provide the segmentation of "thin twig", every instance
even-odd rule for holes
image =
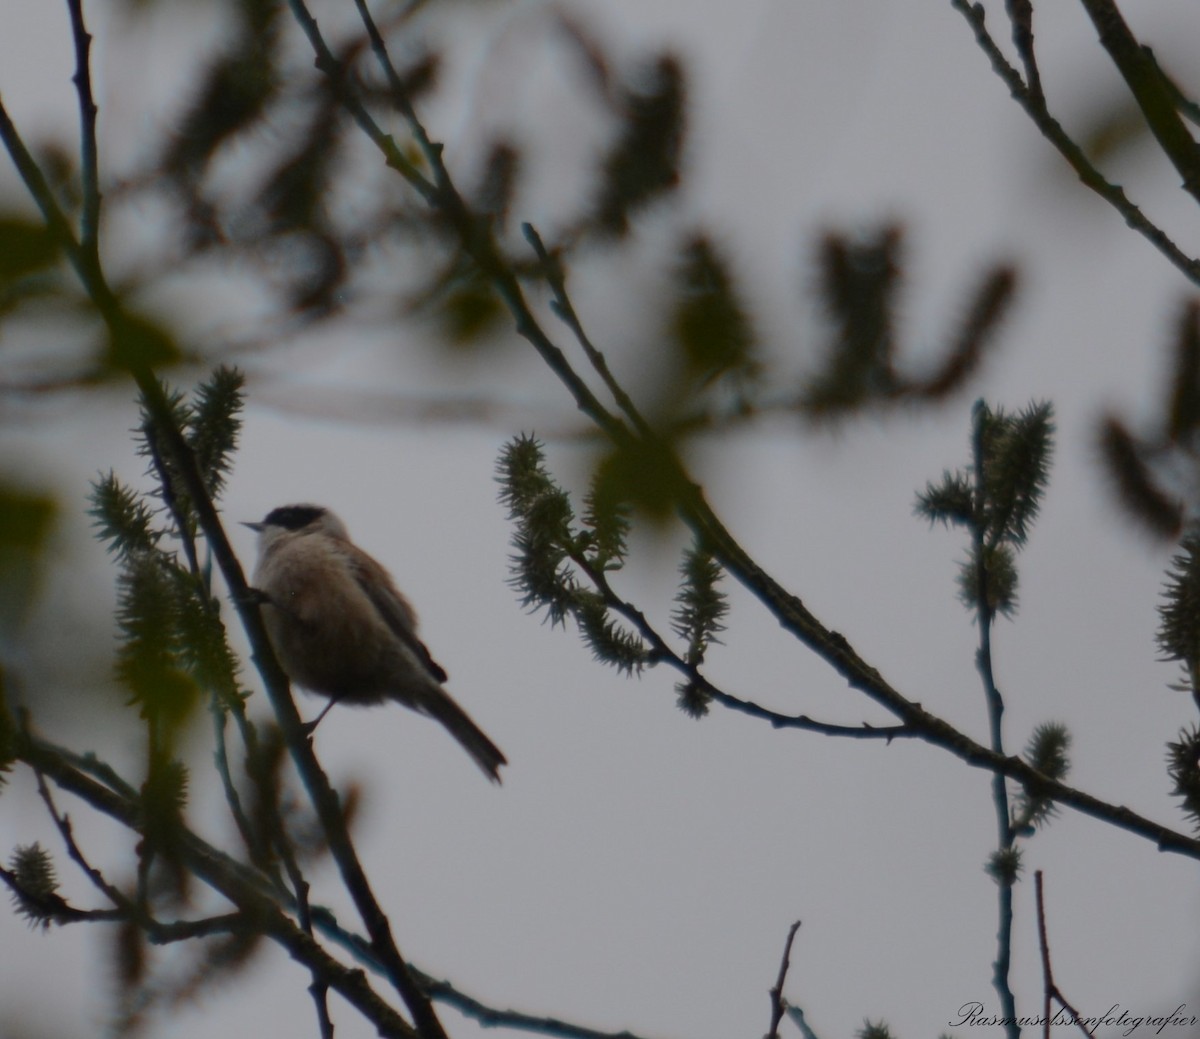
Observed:
[[[80,242],[90,264],[99,267],[99,232],[101,197],[99,184],[98,153],[96,131],[97,107],[94,100],[90,70],[90,51],[93,38],[85,26],[81,0],[67,0],[75,48],[76,68],[73,78],[77,94],[80,116],[81,201]]]
[[[189,571],[198,582],[201,578],[201,570],[195,535],[175,488],[174,482],[171,477],[153,425],[147,424],[142,431],[164,504],[171,516],[188,564]]]
[[[976,661],[984,691],[991,751],[1000,757],[1004,755],[1002,721],[1005,703],[995,681],[991,649],[991,636],[995,614],[991,604],[988,567],[989,549],[996,547],[987,543],[987,482],[985,468],[987,451],[985,442],[987,411],[980,401],[974,408],[972,445],[974,480],[971,531],[976,571],[976,616],[979,632],[979,644]],[[993,965],[993,984],[997,992],[1007,1034],[1012,1039],[1019,1039],[1020,1028],[1017,1022],[1016,1002],[1010,981],[1013,922],[1013,882],[1003,872],[996,874],[998,921],[996,958]],[[994,772],[991,778],[992,796],[997,826],[997,856],[1011,856],[1015,837],[1010,817],[1006,780],[1003,775]]]
[[[93,885],[118,909],[129,913],[133,912],[133,902],[104,878],[102,873],[87,861],[75,840],[69,818],[64,814],[60,813],[41,771],[34,769],[38,792],[61,836],[71,858],[79,867]]]
[[[312,998],[322,1039],[333,1039],[334,1029],[328,1003],[329,984],[320,971],[314,968],[311,972],[311,981],[308,990]],[[309,937],[314,937],[309,901],[309,885],[300,873],[289,845],[284,859],[295,890],[300,926]]]
[[[316,67],[325,74],[334,89],[338,99],[360,128],[382,153],[388,166],[396,170],[430,204],[437,200],[437,190],[404,155],[391,136],[384,132],[349,86],[347,72],[344,66],[334,55],[326,43],[315,20],[302,0],[289,0],[289,7],[316,54]]]
[[[418,1039],[418,1032],[372,990],[363,971],[349,968],[329,955],[324,949],[285,915],[278,904],[278,896],[260,874],[222,853],[181,824],[176,834],[177,842],[173,849],[192,873],[236,905],[259,930],[282,946],[293,958],[311,970],[319,971],[323,979],[384,1035],[401,1039]],[[75,756],[25,731],[18,733],[14,747],[16,758],[50,778],[55,784],[136,833],[141,831],[141,802],[135,791],[126,796],[88,776],[72,763]]]
[[[123,919],[125,914],[118,910],[83,910],[72,906],[56,893],[33,894],[22,885],[14,872],[0,866],[0,878],[9,888],[13,894],[17,910],[30,918],[35,924],[48,927],[50,923],[61,924],[80,922],[105,922]]]
[[[994,70],[1007,85],[1012,96],[1030,117],[1038,129],[1072,167],[1082,182],[1112,206],[1128,225],[1144,237],[1193,283],[1200,285],[1200,260],[1187,255],[1131,201],[1120,186],[1109,182],[1090,161],[1084,152],[1049,113],[1044,104],[1039,104],[1025,85],[1019,73],[1007,61],[986,29],[983,5],[969,0],[951,0],[951,6],[961,12],[973,29],[977,43],[988,57]]]
[[[64,905],[55,913],[55,919],[69,921],[128,920],[137,924],[154,944],[165,944],[220,934],[243,933],[249,928],[247,918],[240,912],[197,919],[165,922],[152,918],[117,888],[106,880],[101,872],[91,865],[76,842],[69,817],[59,810],[41,770],[35,767],[34,771],[38,792],[63,840],[69,855],[93,884],[114,905],[112,910],[78,910]]]
[[[1073,1022],[1090,1039],[1096,1039],[1096,1033],[1087,1027],[1081,1015],[1065,998],[1053,980],[1048,942],[1043,892],[1043,873],[1038,869],[1035,873],[1035,892],[1037,911],[1038,933],[1043,975],[1044,1007],[1044,1034],[1048,1039],[1051,1019],[1050,1011],[1051,999],[1057,1000],[1061,1007],[1070,1014]]]
[[[1171,90],[1153,58],[1134,36],[1113,0],[1081,0],[1099,35],[1099,39],[1126,82],[1153,136],[1182,179],[1182,188],[1200,203],[1200,147],[1180,118]]]
[[[490,1007],[461,992],[448,983],[417,972],[426,992],[433,998],[455,1008],[478,1022],[485,1027],[502,1027],[559,1037],[563,1039],[642,1039],[629,1031],[607,1032],[578,1025],[552,1017],[541,1017],[514,1010],[503,1010]]]
[[[1188,97],[1161,65],[1149,47],[1143,47],[1146,57],[1153,62],[1173,103],[1183,116],[1200,127],[1200,104]]]
[[[200,920],[166,923],[151,921],[146,934],[156,944],[240,929],[246,919],[257,920],[268,908],[275,909],[283,893],[270,886],[260,874],[243,865],[184,828],[179,849],[191,872],[247,911]],[[18,756],[38,774],[43,773],[99,811],[135,830],[139,817],[137,792],[106,765],[98,768],[88,759],[24,733],[26,744],[18,748]],[[265,933],[288,948],[302,965],[308,966],[381,1030],[382,1034],[418,1039],[407,1024],[392,1016],[390,1009],[367,986],[360,971],[350,971],[332,959],[291,922],[282,917],[288,926],[265,926]],[[484,1022],[569,1039],[643,1039],[631,1032],[605,1033],[559,1019],[492,1007],[465,993],[448,980],[436,980],[411,963],[407,969],[429,997]],[[341,927],[329,908],[311,905],[309,913],[313,928],[348,952],[371,971],[386,978],[387,970],[370,941]],[[126,919],[123,911],[80,911],[63,903],[64,922]],[[89,775],[90,770],[105,776],[103,785]],[[15,878],[9,881],[0,868],[0,878],[14,886]],[[78,766],[81,761],[93,766],[87,771]]]
[[[1044,104],[1044,98],[1034,45],[1032,0],[1006,0],[1006,8],[1012,28],[1013,41],[1025,67],[1027,86],[1034,101]]]
[[[778,1027],[785,1014],[787,1004],[783,996],[783,988],[790,965],[790,956],[794,938],[801,925],[801,921],[796,921],[790,926],[786,940],[776,983],[769,993],[771,1001],[771,1019],[767,1039],[779,1039]]]
[[[787,1016],[796,1026],[801,1033],[803,1039],[820,1039],[806,1021],[802,1008],[789,1004],[786,1010]]]
[[[605,384],[616,404],[642,436],[651,435],[650,427],[631,398],[612,373],[603,354],[590,339],[577,315],[566,288],[564,270],[558,260],[550,255],[536,229],[528,222],[521,227],[541,263],[543,276],[553,295],[553,310],[571,332],[582,349],[589,362]]]
[[[64,251],[72,265],[86,286],[91,275],[89,267],[69,222],[66,218],[40,168],[25,144],[0,98],[0,139],[13,162],[21,179],[41,212],[51,236]]]
[[[266,866],[266,856],[242,805],[241,798],[231,774],[225,735],[227,712],[216,689],[212,689],[210,696],[210,712],[213,720],[214,738],[214,764],[221,782],[226,802],[250,859],[262,868]]]
[[[286,871],[292,891],[299,924],[302,930],[310,937],[314,937],[313,923],[309,897],[310,887],[301,870],[294,851],[293,845],[284,827],[281,815],[277,810],[265,813],[272,828],[272,839]],[[328,983],[317,969],[313,969],[308,990],[313,1000],[322,1039],[333,1039],[334,1029],[328,1006]],[[262,792],[266,796],[265,783]]]
[[[651,656],[657,663],[664,663],[682,674],[704,694],[728,709],[767,721],[775,728],[801,729],[826,735],[864,739],[882,739],[889,742],[894,738],[916,738],[920,734],[904,725],[881,726],[864,723],[856,726],[820,722],[803,715],[790,715],[775,711],[729,693],[714,685],[700,669],[699,665],[680,656],[651,623],[642,611],[616,593],[604,572],[594,567],[583,553],[571,550],[569,557],[586,575],[603,598],[605,605],[630,621],[644,640],[651,645]]]

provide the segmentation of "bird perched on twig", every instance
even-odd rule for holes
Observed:
[[[310,732],[336,702],[370,706],[392,699],[440,722],[491,780],[500,782],[499,767],[507,763],[503,754],[442,687],[448,677],[418,637],[416,615],[385,569],[374,559],[351,542],[342,521],[328,509],[309,503],[274,508],[261,522],[243,524],[258,533],[258,560],[252,583],[261,598],[264,624],[279,663],[289,678],[304,689],[330,698],[330,702],[309,726]]]

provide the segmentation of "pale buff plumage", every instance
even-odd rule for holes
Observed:
[[[337,702],[366,705],[393,700],[438,720],[467,751],[489,778],[499,783],[499,768],[507,759],[442,687],[448,677],[418,638],[416,615],[383,567],[349,540],[345,527],[333,513],[317,505],[293,505],[273,510],[262,522],[245,524],[259,533],[259,557],[252,584],[263,595],[263,620],[280,665],[296,685]]]

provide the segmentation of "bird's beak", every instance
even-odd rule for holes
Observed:
[[[241,525],[247,527],[256,532],[260,532],[264,529],[264,524],[260,522],[250,522],[242,521]]]

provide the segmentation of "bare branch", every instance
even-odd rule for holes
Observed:
[[[1200,147],[1180,118],[1170,85],[1160,71],[1153,57],[1135,38],[1113,0],[1082,0],[1082,4],[1097,30],[1100,40],[1125,80],[1151,132],[1182,179],[1182,188],[1200,202]]]
[[[969,0],[951,0],[951,6],[960,11],[972,27],[978,44],[988,57],[995,71],[1007,85],[1013,97],[1030,117],[1038,129],[1072,167],[1082,182],[1112,206],[1128,225],[1144,237],[1193,283],[1200,285],[1200,261],[1184,253],[1163,230],[1151,221],[1128,197],[1120,186],[1109,182],[1090,161],[1082,150],[1050,114],[1043,102],[1033,96],[1017,71],[1007,61],[986,29],[983,5]]]
[[[85,27],[81,0],[67,0],[75,47],[76,69],[73,78],[77,93],[80,117],[80,141],[82,192],[82,209],[80,229],[80,241],[89,264],[99,267],[99,231],[101,196],[99,180],[96,126],[97,109],[92,90],[90,68],[90,52],[92,37]]]
[[[486,1005],[462,993],[449,983],[437,980],[417,972],[425,991],[434,999],[454,1007],[464,1014],[474,1019],[485,1027],[505,1027],[568,1039],[643,1039],[630,1031],[607,1032],[589,1028],[551,1017],[541,1017],[518,1011],[497,1009]]]
[[[1064,997],[1054,981],[1050,960],[1044,902],[1043,883],[1043,872],[1039,869],[1035,874],[1035,886],[1039,945],[1043,974],[1044,1010],[1043,1014],[1044,1028],[1044,1035],[1049,1039],[1051,1018],[1050,1007],[1052,999],[1057,1001],[1064,1010],[1068,1012],[1080,1031],[1091,1039],[1096,1039],[1096,1033],[1087,1027],[1082,1016]]]
[[[279,906],[275,892],[260,874],[239,863],[185,829],[179,834],[178,853],[190,871],[237,906],[240,912],[253,919],[260,930],[283,947],[297,961],[316,972],[384,1035],[401,1039],[425,1039],[372,990],[363,971],[350,969],[332,957],[310,936],[289,919]],[[140,800],[134,791],[124,794],[92,779],[72,763],[73,756],[25,731],[17,736],[16,757],[98,810],[136,832],[141,823]],[[174,933],[182,936],[187,928],[210,926],[202,922],[197,924],[166,925],[168,941]]]
[[[987,504],[987,490],[985,469],[986,453],[985,443],[987,411],[981,401],[974,409],[973,451],[974,505],[971,532],[976,563],[977,600],[976,607],[979,636],[977,666],[983,686],[988,719],[991,751],[999,756],[1004,754],[1002,727],[1004,703],[995,681],[991,650],[991,634],[996,612],[992,609],[986,546],[987,526],[984,515]],[[1019,1039],[1021,1029],[1017,1023],[1016,1000],[1010,982],[1013,917],[1012,877],[996,873],[998,913],[997,952],[993,965],[993,984],[997,992],[1008,1039]],[[1011,824],[1005,776],[993,771],[991,782],[993,803],[997,824],[997,856],[1011,855],[1015,837]]]
[[[790,927],[786,939],[777,979],[774,987],[770,990],[771,1006],[771,1019],[767,1039],[779,1039],[778,1027],[785,1014],[787,1004],[783,997],[783,989],[790,964],[790,955],[795,936],[801,925],[801,921],[796,921]]]
[[[1033,18],[1033,9],[1032,0],[1006,0],[1006,8],[1012,27],[1013,42],[1025,67],[1027,85],[1033,99],[1041,104],[1045,102],[1034,47]]]

